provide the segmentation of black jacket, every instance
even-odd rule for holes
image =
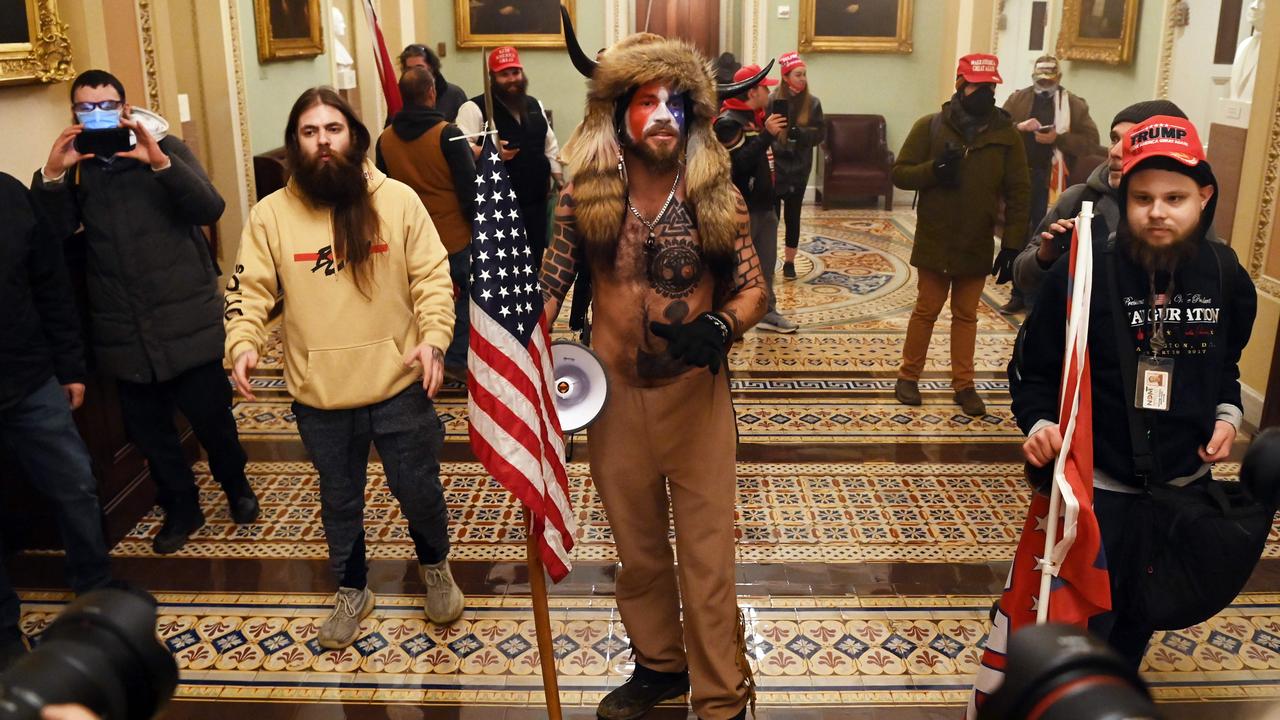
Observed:
[[[56,239],[68,238],[83,223],[87,245],[87,279],[91,317],[91,339],[96,363],[110,376],[137,383],[166,381],[192,368],[220,359],[223,354],[222,296],[208,245],[199,227],[217,222],[226,204],[182,141],[169,135],[159,142],[173,164],[159,173],[133,159],[117,159],[109,163],[92,158],[69,170],[62,182],[46,184],[39,169],[34,176],[31,193],[48,218]]]
[[[817,97],[810,95],[808,99],[810,106],[809,124],[802,126],[794,124],[789,126],[785,141],[775,143],[774,150],[776,170],[776,190],[779,195],[802,194],[806,189],[813,165],[814,149],[822,142],[825,131],[824,117],[821,104]],[[789,122],[798,115],[798,110],[792,109],[789,116]],[[797,102],[792,98],[793,105]]]
[[[11,176],[0,172],[0,306],[5,310],[0,316],[0,410],[10,407],[31,394],[54,375],[60,384],[84,382],[86,375],[79,320],[63,262],[61,243],[50,235],[47,225],[38,215],[25,186]]]
[[[1249,276],[1228,247],[1201,237],[1194,259],[1182,262],[1174,274],[1174,295],[1170,309],[1178,313],[1164,324],[1171,345],[1163,354],[1175,360],[1169,411],[1137,411],[1149,426],[1156,481],[1162,482],[1194,475],[1203,467],[1196,450],[1211,438],[1220,404],[1242,409],[1239,367],[1241,353],[1249,339],[1256,311],[1256,293]],[[1104,255],[1113,242],[1105,236],[1100,216],[1095,218],[1094,265],[1088,340],[1092,377],[1094,463],[1096,470],[1115,481],[1135,485],[1127,408],[1134,398],[1124,390]],[[1039,300],[1025,324],[1009,367],[1012,408],[1020,428],[1027,433],[1041,420],[1058,422],[1058,396],[1064,350],[1069,257],[1064,255],[1051,269],[1041,287]],[[1139,354],[1149,351],[1150,282],[1147,273],[1127,256],[1121,239],[1113,254],[1126,325]]]
[[[729,149],[731,164],[731,179],[742,195],[750,212],[773,210],[776,196],[773,180],[773,170],[770,166],[769,153],[773,137],[756,125],[754,112],[744,110],[725,109],[717,119],[717,123],[735,123],[743,129],[743,140],[736,146]]]

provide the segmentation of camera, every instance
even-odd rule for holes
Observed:
[[[1059,624],[1047,624],[1022,628],[1010,638],[1007,656],[1006,673],[1003,683],[984,703],[978,713],[978,720],[1157,720],[1161,717],[1136,671],[1107,646],[1081,628]]]
[[[78,598],[41,634],[36,648],[0,676],[0,720],[38,720],[43,706],[57,704],[80,704],[101,717],[111,720],[142,720],[153,717],[167,703],[177,685],[178,671],[174,658],[156,637],[156,601],[145,592],[103,588]]]

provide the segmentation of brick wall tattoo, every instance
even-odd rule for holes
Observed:
[[[573,284],[582,255],[581,241],[576,229],[576,214],[574,201],[568,189],[561,194],[557,205],[553,233],[543,258],[539,280],[548,319],[554,319],[558,313],[560,306]]]
[[[733,293],[720,310],[730,321],[734,335],[740,335],[759,320],[767,309],[767,296],[760,262],[751,239],[747,206],[739,194],[736,200],[736,209],[739,221],[738,234],[735,244],[737,263],[735,274],[735,287]]]

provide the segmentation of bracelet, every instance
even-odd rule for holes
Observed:
[[[706,312],[702,317],[709,319],[717,328],[721,333],[723,342],[727,343],[731,336],[732,332],[727,323],[717,315],[711,312]]]

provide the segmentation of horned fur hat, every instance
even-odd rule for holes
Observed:
[[[596,258],[613,259],[624,219],[627,188],[619,171],[621,152],[617,122],[618,105],[637,87],[656,80],[671,81],[675,93],[688,93],[685,121],[684,176],[686,201],[692,206],[706,258],[713,268],[728,268],[728,276],[732,273],[737,223],[737,194],[731,181],[729,155],[713,134],[712,123],[719,110],[719,94],[743,92],[768,74],[767,68],[756,78],[717,89],[712,67],[690,43],[649,33],[634,34],[613,45],[598,62],[586,58],[573,35],[571,22],[564,12],[567,46],[576,67],[590,78],[584,121],[565,150],[565,158],[572,170],[578,230],[585,240],[588,253]]]

